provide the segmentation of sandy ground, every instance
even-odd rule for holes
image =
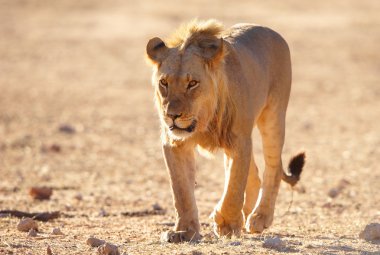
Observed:
[[[55,254],[95,254],[97,250],[86,245],[86,238],[94,236],[118,245],[120,251],[126,254],[270,254],[282,253],[303,254],[380,254],[380,244],[359,239],[359,234],[369,222],[380,222],[380,171],[378,166],[380,155],[380,2],[375,0],[325,1],[226,1],[99,1],[82,0],[74,1],[0,0],[0,209],[15,209],[32,212],[60,210],[60,219],[39,224],[40,235],[33,238],[15,228],[19,219],[12,217],[0,217],[0,254],[45,254],[48,245]],[[144,62],[145,45],[149,38],[156,36],[165,37],[180,24],[195,17],[219,19],[229,26],[239,22],[252,22],[268,26],[279,32],[287,39],[292,52],[294,79],[287,121],[287,134],[283,157],[285,162],[298,151],[306,150],[307,162],[302,180],[294,194],[292,207],[288,210],[292,194],[291,189],[283,183],[280,191],[273,226],[261,235],[245,234],[239,239],[217,239],[211,235],[212,223],[208,217],[222,193],[224,179],[220,152],[213,160],[199,159],[196,195],[202,224],[202,234],[210,237],[198,244],[160,244],[160,233],[171,228],[174,217],[168,180],[160,149],[158,120],[153,103],[153,90],[150,84],[151,69]],[[53,197],[47,201],[35,201],[28,194],[29,188],[36,185],[53,187]],[[123,213],[150,209],[156,203],[166,210],[163,215],[123,216]],[[279,236],[286,243],[283,250],[263,248],[265,239]],[[256,131],[253,136],[255,143],[254,151],[261,170],[263,164],[259,137]],[[328,196],[328,191],[341,183],[345,183],[343,190],[333,199]],[[61,124],[73,125],[76,132],[69,135],[58,130]],[[50,234],[52,227],[59,227],[65,235],[55,236]]]

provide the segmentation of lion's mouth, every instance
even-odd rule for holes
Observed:
[[[173,131],[176,130],[185,131],[190,133],[194,131],[196,126],[197,121],[195,120],[194,120],[191,125],[185,128],[178,127],[174,122],[173,125],[169,127],[169,130]]]

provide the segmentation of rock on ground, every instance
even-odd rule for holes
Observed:
[[[28,233],[28,236],[31,237],[36,237],[37,235],[37,231],[34,229],[30,229]]]
[[[268,248],[277,250],[281,250],[281,249],[285,248],[285,244],[283,240],[282,241],[279,237],[276,237],[272,238],[268,238],[264,241],[263,246],[264,248]]]
[[[360,238],[365,240],[367,241],[371,241],[380,240],[380,224],[378,223],[369,223],[365,228],[359,235]]]
[[[21,219],[17,226],[17,229],[20,231],[25,232],[29,232],[31,229],[38,230],[38,225],[36,221],[30,218],[25,218]]]
[[[29,194],[35,199],[42,200],[46,200],[50,199],[51,196],[53,192],[52,188],[46,187],[33,187],[29,190]]]
[[[102,245],[98,248],[98,253],[101,255],[120,255],[119,251],[117,246],[109,243],[106,243]]]
[[[97,238],[91,237],[89,237],[86,242],[86,243],[92,247],[98,247],[106,243],[104,242],[106,241]]]
[[[53,228],[51,234],[54,235],[63,235],[63,234],[60,229],[61,228]]]

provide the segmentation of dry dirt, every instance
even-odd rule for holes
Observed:
[[[54,1],[0,0],[0,210],[15,209],[31,212],[60,210],[61,218],[40,224],[38,237],[28,237],[26,232],[17,231],[18,218],[1,216],[0,221],[0,254],[45,254],[49,245],[53,254],[95,254],[96,250],[85,243],[89,236],[98,237],[119,246],[119,250],[128,254],[272,254],[280,253],[303,254],[380,254],[380,244],[359,239],[359,233],[368,223],[380,221],[380,172],[379,168],[380,148],[380,0],[317,1],[226,1],[140,1],[60,0]],[[210,237],[198,244],[160,244],[160,233],[171,228],[174,220],[169,184],[160,149],[158,120],[153,103],[153,92],[150,82],[151,69],[144,62],[144,52],[147,39],[156,36],[164,37],[180,24],[195,17],[219,19],[229,26],[239,22],[253,22],[268,26],[279,32],[287,39],[292,52],[294,79],[287,121],[287,135],[283,158],[285,162],[301,149],[307,152],[307,163],[299,188],[295,191],[292,206],[288,211],[292,193],[290,188],[283,183],[280,191],[273,226],[261,235],[244,234],[240,239],[217,239],[211,236],[212,222],[208,217],[222,193],[224,179],[220,152],[211,161],[199,157],[196,194],[202,225],[202,234]],[[53,187],[53,194],[50,200],[34,201],[28,193],[31,186]],[[263,247],[264,240],[271,237],[279,237],[286,243],[282,251]],[[262,170],[260,139],[256,132],[253,136],[255,143],[254,151]],[[150,215],[155,202],[167,211],[162,214]],[[64,132],[59,131],[60,125],[71,125],[76,132]],[[51,230],[58,227],[65,235],[50,235]],[[334,199],[327,196],[332,188],[337,188],[337,195]]]

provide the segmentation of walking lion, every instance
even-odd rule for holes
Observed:
[[[244,227],[250,233],[261,232],[272,224],[276,200],[281,179],[294,186],[299,179],[304,163],[304,153],[299,154],[292,159],[289,165],[289,173],[284,172],[281,157],[285,134],[285,118],[291,87],[291,61],[288,45],[279,34],[268,28],[250,24],[238,24],[226,30],[216,20],[199,21],[195,20],[183,26],[170,38],[164,41],[157,37],[150,40],[146,48],[148,60],[153,64],[152,82],[155,89],[155,101],[161,122],[163,154],[170,177],[174,203],[177,217],[174,232],[167,238],[170,242],[193,241],[201,238],[197,207],[194,195],[195,181],[195,148],[200,147],[211,152],[219,148],[224,151],[224,161],[226,177],[224,192],[212,215],[215,224],[214,231],[219,236],[239,235]],[[265,166],[262,184],[258,175],[258,170],[253,157],[251,133],[256,124],[262,137]]]

